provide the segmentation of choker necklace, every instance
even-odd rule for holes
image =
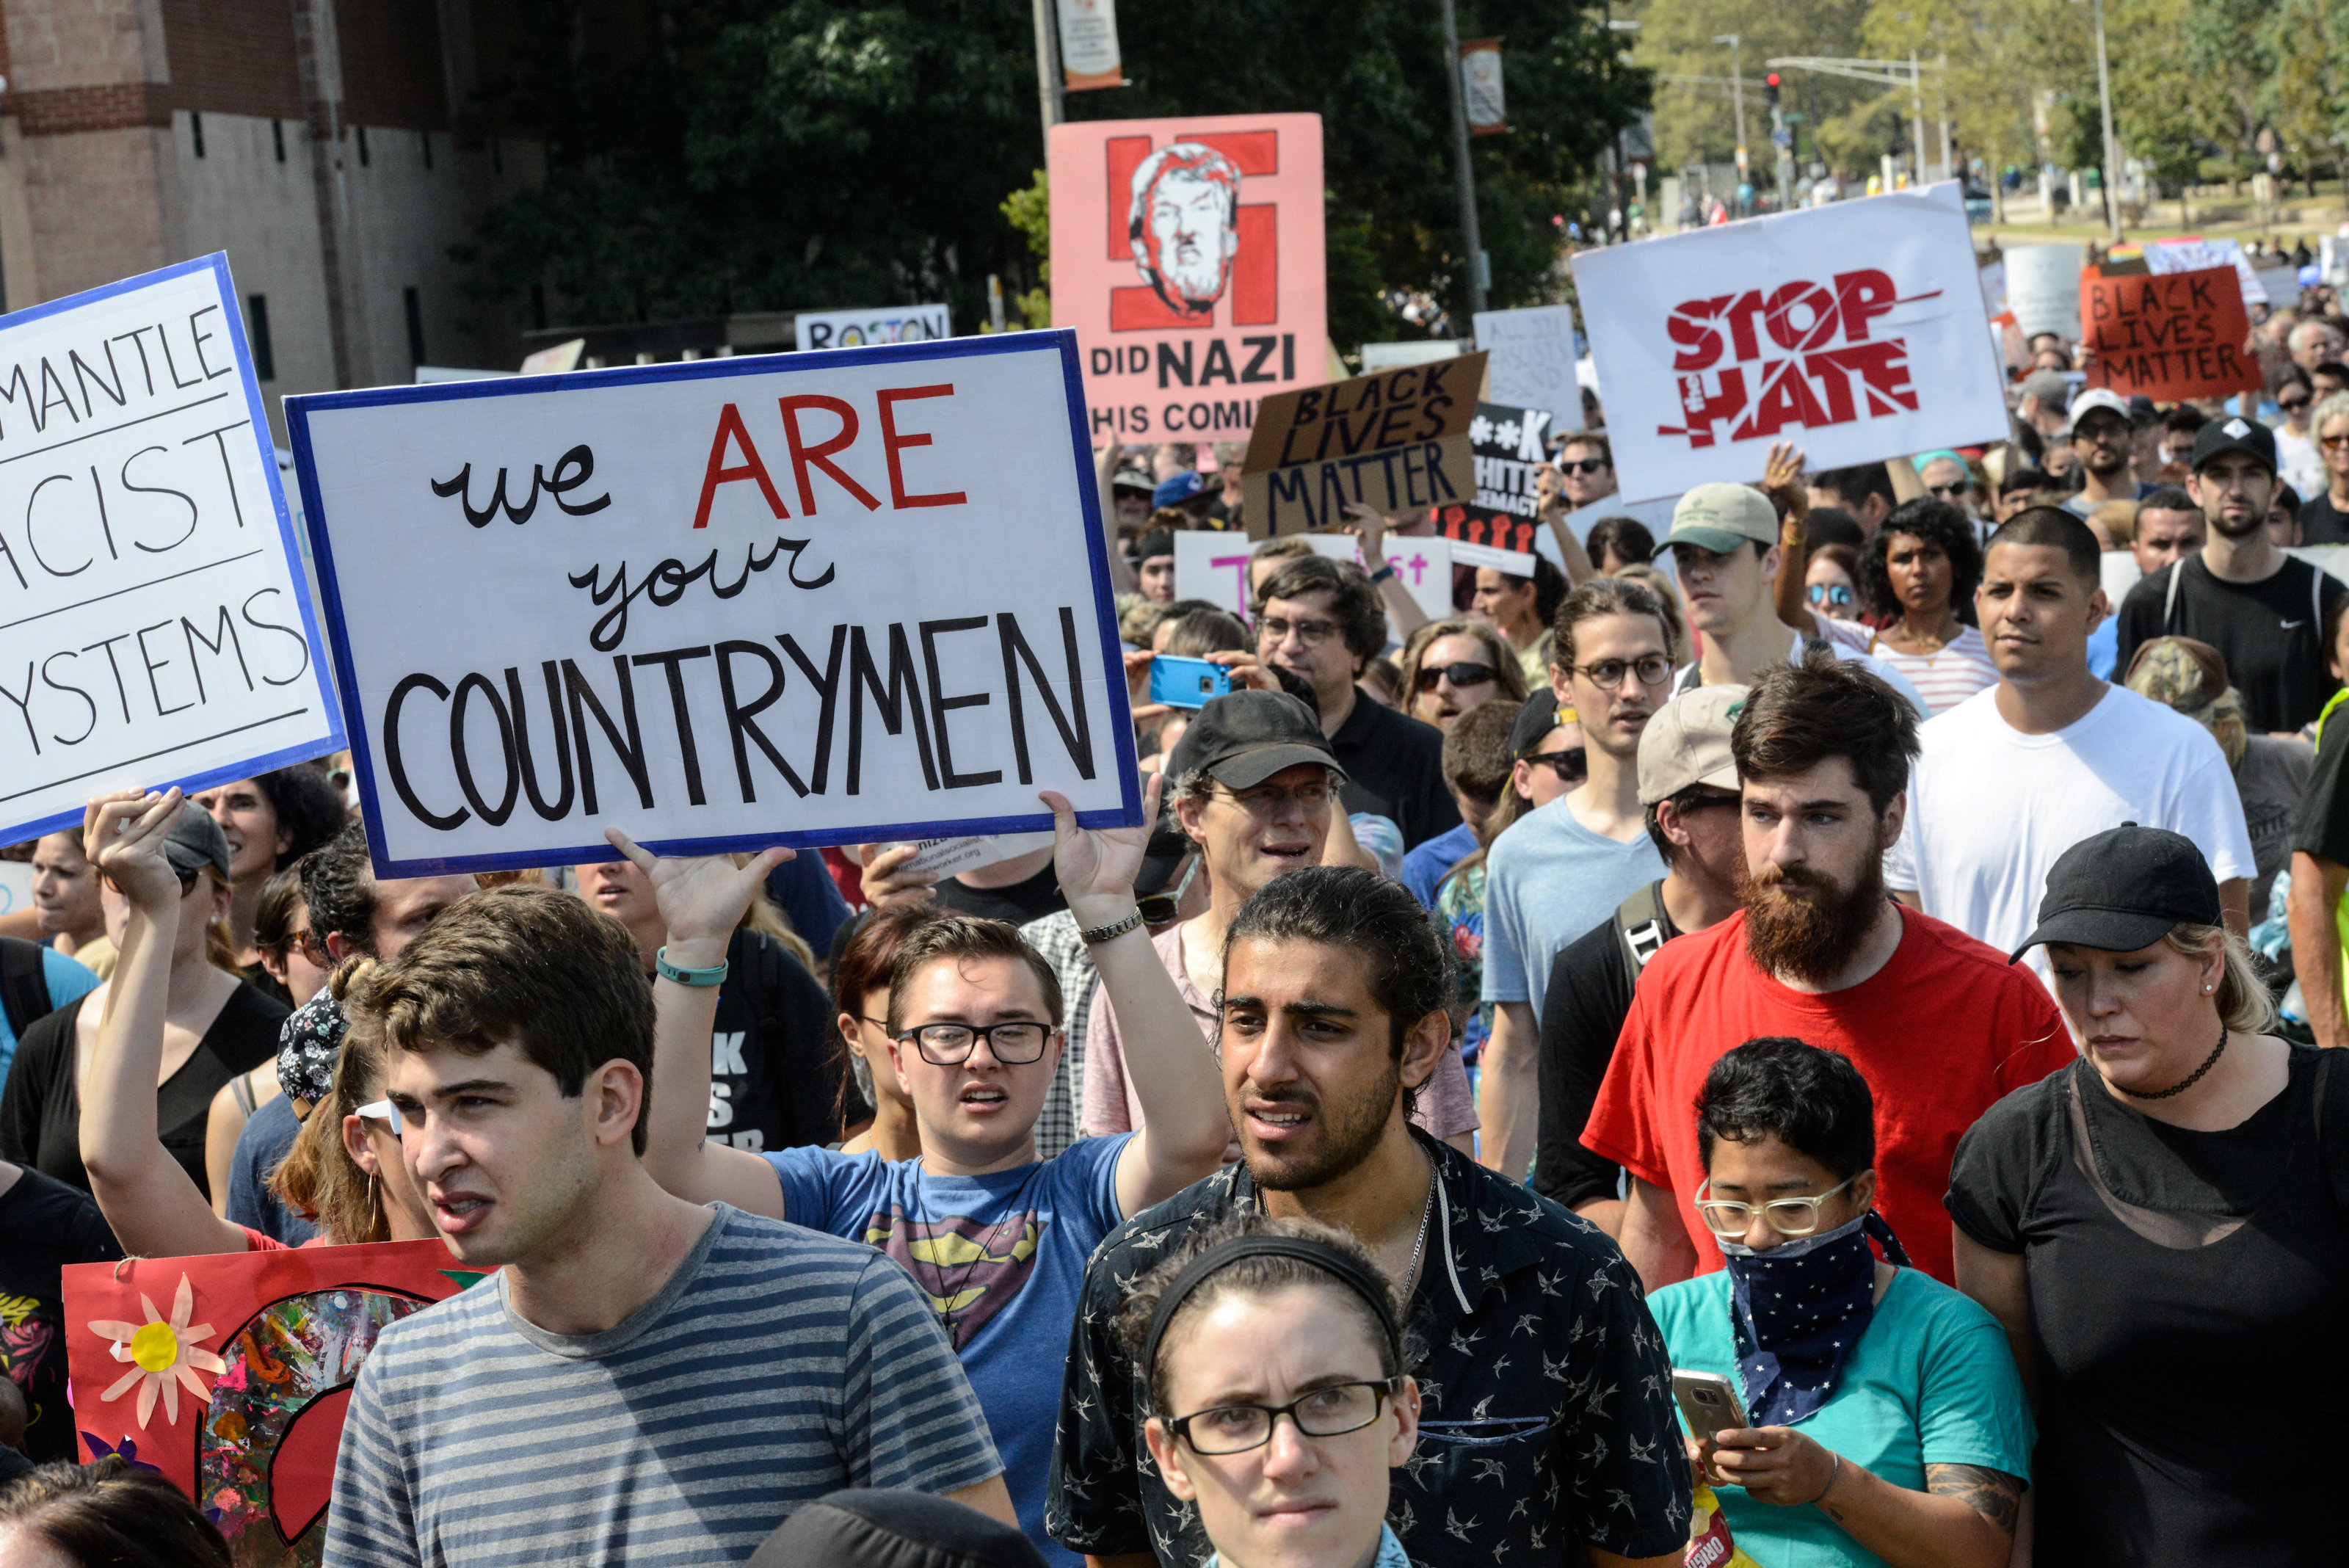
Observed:
[[[2199,1081],[2219,1061],[2228,1044],[2229,1032],[2222,1021],[2221,1033],[2214,1049],[2197,1069],[2184,1079],[2169,1087],[2159,1091],[2139,1091],[2115,1085],[2122,1093],[2135,1098],[2149,1100],[2166,1099],[2180,1094]]]

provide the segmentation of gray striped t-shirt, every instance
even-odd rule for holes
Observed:
[[[981,1412],[937,1321],[902,1267],[873,1249],[716,1204],[716,1218],[660,1293],[614,1329],[586,1337],[546,1334],[510,1310],[501,1280],[488,1281],[386,1329],[362,1370],[346,1418],[332,1496],[324,1560],[335,1568],[540,1563],[659,1565],[740,1562],[799,1506],[843,1487],[908,1487],[940,1494],[976,1485],[1002,1471]]]

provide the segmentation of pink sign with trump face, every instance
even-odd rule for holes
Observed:
[[[1321,123],[1315,114],[1064,123],[1051,130],[1049,151],[1053,324],[1077,329],[1093,441],[1246,441],[1264,396],[1327,381]]]

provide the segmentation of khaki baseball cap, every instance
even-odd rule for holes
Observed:
[[[1697,784],[1735,793],[1742,786],[1731,749],[1731,732],[1746,699],[1749,688],[1739,683],[1702,686],[1675,696],[1656,711],[1642,731],[1638,750],[1639,800],[1643,806],[1655,804]]]
[[[1779,544],[1780,531],[1776,511],[1767,497],[1748,484],[1707,482],[1690,490],[1677,502],[1666,546],[1688,543],[1717,554],[1729,554],[1749,540],[1767,545]]]

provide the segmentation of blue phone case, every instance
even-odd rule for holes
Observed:
[[[1160,655],[1152,660],[1149,693],[1154,703],[1189,709],[1198,709],[1212,698],[1226,694],[1231,691],[1229,672],[1225,667],[1202,659]]]

